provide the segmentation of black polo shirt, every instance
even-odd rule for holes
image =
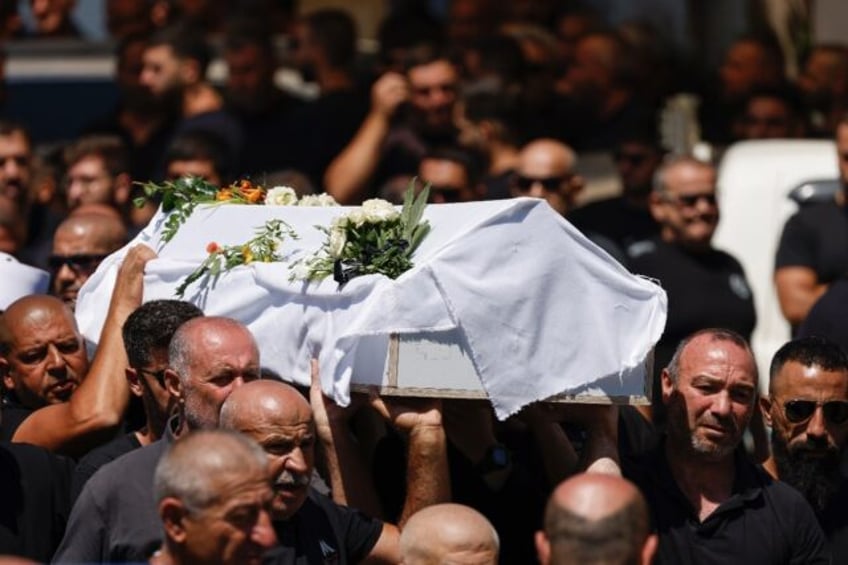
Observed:
[[[751,464],[741,451],[735,454],[736,474],[731,496],[702,522],[674,479],[664,454],[665,444],[664,440],[657,448],[631,461],[624,461],[624,475],[638,485],[647,499],[654,529],[659,534],[659,544],[655,564],[793,564],[830,563],[830,555],[825,538],[812,509],[799,493],[787,485],[773,480],[761,467]]]

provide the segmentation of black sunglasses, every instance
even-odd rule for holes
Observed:
[[[461,188],[453,186],[431,184],[430,191],[431,199],[436,195],[440,195],[445,203],[456,203],[461,201],[462,193]]]
[[[696,206],[700,200],[704,200],[709,205],[714,207],[717,203],[717,196],[713,193],[707,193],[703,194],[668,196],[668,200],[680,206],[690,208]]]
[[[613,158],[616,163],[621,163],[625,162],[633,166],[638,166],[644,163],[649,158],[649,154],[637,153],[629,153],[621,151],[613,153]]]
[[[55,272],[60,270],[65,265],[75,272],[93,272],[97,267],[108,255],[102,254],[75,254],[66,256],[60,255],[51,255],[48,259],[48,265],[51,270]]]
[[[533,184],[537,182],[541,184],[544,190],[548,192],[558,192],[563,182],[570,178],[570,175],[562,175],[538,178],[530,177],[518,174],[513,177],[513,182],[518,190],[522,192],[528,192],[532,189]]]
[[[813,415],[817,407],[821,405],[825,419],[832,424],[842,424],[848,421],[848,401],[832,400],[823,403],[811,400],[788,400],[783,406],[785,415],[788,421],[795,424],[801,423],[810,419]]]

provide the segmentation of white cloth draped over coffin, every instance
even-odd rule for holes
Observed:
[[[643,362],[665,328],[667,297],[660,287],[627,271],[539,199],[525,199],[428,206],[424,215],[433,228],[414,255],[415,267],[394,281],[377,274],[355,278],[340,290],[330,277],[321,283],[289,282],[289,261],[315,253],[326,236],[314,226],[329,226],[332,219],[350,209],[338,207],[325,208],[224,205],[198,207],[171,242],[163,245],[159,237],[164,218],[161,211],[131,244],[106,259],[80,292],[76,315],[86,339],[98,341],[117,269],[128,247],[143,242],[158,251],[160,257],[147,264],[144,299],[173,298],[176,286],[205,259],[207,243],[243,244],[270,218],[283,218],[301,238],[283,242],[286,263],[254,263],[223,273],[214,284],[198,280],[185,294],[209,315],[231,316],[247,324],[260,344],[262,365],[299,384],[309,384],[309,357],[319,355],[324,392],[346,405],[360,338],[383,335],[387,349],[389,335],[458,329],[466,338],[475,369],[499,417],[504,418],[527,404],[632,368]],[[385,355],[373,362],[376,372],[385,369]]]

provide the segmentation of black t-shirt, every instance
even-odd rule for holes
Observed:
[[[653,527],[659,537],[659,544],[654,564],[669,564],[802,564],[830,563],[830,556],[824,535],[811,508],[799,493],[787,485],[773,480],[763,469],[748,462],[743,452],[739,451],[734,455],[736,471],[732,495],[701,523],[691,504],[679,488],[669,468],[664,452],[665,447],[662,441],[655,450],[630,460],[623,459],[623,474],[635,483],[645,495],[650,510]]]
[[[831,549],[834,564],[848,563],[848,513],[846,509],[848,505],[848,482],[843,480],[841,487],[820,516],[819,520]]]
[[[845,275],[848,270],[848,210],[831,202],[804,206],[785,223],[776,255],[775,268],[798,266],[811,268],[816,274],[818,282],[828,284]]]
[[[659,234],[659,226],[647,209],[636,207],[623,197],[615,197],[590,203],[569,213],[569,219],[580,231],[585,233],[590,232],[602,235],[612,240],[620,247],[624,249],[631,243],[655,237]]]
[[[341,565],[358,563],[366,557],[376,544],[382,532],[383,525],[381,521],[367,516],[356,510],[335,504],[332,500],[310,488],[309,496],[295,515],[288,521],[274,523],[279,545],[266,554],[264,563],[276,565],[306,565],[333,564]]]
[[[6,554],[23,556],[42,562],[49,561],[62,538],[70,510],[70,483],[74,463],[69,459],[55,455],[40,447],[24,444],[0,442],[0,555]]]
[[[14,400],[5,397],[0,405],[0,409],[3,413],[0,417],[0,441],[7,441],[11,442],[15,433],[24,420],[34,411],[22,406]]]
[[[655,373],[666,366],[679,342],[695,331],[713,327],[732,329],[748,340],[756,324],[756,316],[752,293],[739,262],[724,251],[714,250],[698,253],[688,252],[682,248],[655,238],[631,245],[628,249],[629,263],[632,272],[658,279],[668,295],[668,315],[665,330],[655,350]]]
[[[821,296],[811,309],[798,331],[797,337],[816,336],[826,337],[840,345],[844,351],[848,352],[848,305],[848,279],[842,278],[831,284],[827,291]]]
[[[71,501],[76,500],[85,484],[94,473],[104,465],[135,449],[142,447],[134,432],[120,436],[107,443],[96,448],[87,453],[77,464],[73,477],[71,488]]]

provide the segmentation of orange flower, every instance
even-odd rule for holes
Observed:
[[[216,201],[227,201],[232,199],[233,195],[232,190],[228,188],[224,188],[219,190],[216,195]]]
[[[248,264],[252,262],[254,258],[252,251],[249,246],[246,245],[242,247],[242,253],[244,260],[245,264]]]
[[[207,253],[211,254],[216,252],[220,249],[219,245],[215,242],[211,242],[207,245],[206,249]]]
[[[246,200],[250,203],[254,204],[261,201],[264,196],[264,190],[257,188],[249,191],[243,189],[242,192]]]

